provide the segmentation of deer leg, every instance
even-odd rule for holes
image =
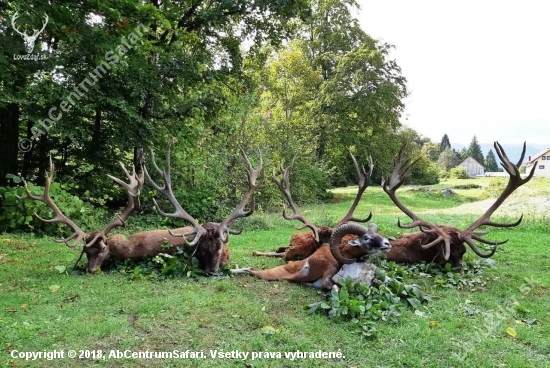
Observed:
[[[236,274],[245,274],[249,275],[250,274],[254,274],[251,272],[255,269],[250,267],[249,268],[233,269],[230,270],[231,273]]]
[[[283,251],[283,253],[273,252],[263,252],[253,251],[252,255],[255,256],[265,256],[270,257],[283,258],[285,254]]]
[[[319,278],[319,279],[312,283],[304,283],[304,285],[311,287],[313,287],[317,289],[323,289],[323,287],[322,283],[323,279],[321,278]]]

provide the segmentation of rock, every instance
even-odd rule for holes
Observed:
[[[337,274],[333,276],[332,281],[338,284],[342,281],[346,279],[347,277],[351,277],[354,283],[358,283],[372,285],[374,278],[375,280],[376,269],[377,269],[375,265],[369,262],[355,262],[357,263],[347,264],[342,267]]]
[[[444,196],[452,196],[456,194],[452,189],[445,189],[441,191],[441,194]]]

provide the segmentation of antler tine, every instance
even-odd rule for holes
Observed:
[[[144,172],[147,180],[157,191],[165,196],[175,209],[174,213],[167,213],[161,210],[160,207],[154,198],[153,201],[156,209],[162,216],[174,218],[180,218],[192,224],[194,234],[196,234],[192,242],[188,242],[186,238],[186,234],[175,234],[171,233],[172,236],[183,237],[187,245],[192,246],[197,245],[200,239],[207,231],[190,215],[184,210],[175,197],[172,190],[170,172],[170,143],[167,150],[166,165],[164,170],[161,170],[158,166],[155,159],[153,151],[151,150],[153,166],[162,177],[164,184],[162,187],[156,184],[151,178],[145,165],[144,168]]]
[[[81,240],[85,239],[88,235],[66,216],[58,207],[50,197],[50,188],[54,178],[55,168],[51,156],[50,157],[50,165],[49,172],[45,172],[45,181],[44,192],[41,196],[36,196],[31,193],[29,189],[26,181],[24,181],[26,196],[24,197],[17,196],[18,199],[23,199],[39,201],[44,203],[54,212],[55,217],[51,219],[45,219],[41,217],[35,212],[35,216],[42,221],[49,223],[62,223],[70,227],[75,232],[67,238],[57,240],[55,242],[64,243],[69,247],[74,248]],[[72,244],[69,241],[75,239]]]
[[[494,146],[495,150],[501,161],[502,165],[509,175],[509,180],[506,187],[496,200],[482,216],[475,221],[465,230],[460,234],[460,238],[468,244],[477,255],[487,258],[493,255],[498,245],[506,243],[507,241],[490,241],[481,237],[488,232],[483,233],[475,232],[476,229],[482,226],[503,227],[513,227],[519,225],[523,219],[523,215],[516,221],[512,223],[498,223],[491,220],[491,216],[512,193],[521,186],[529,181],[533,176],[536,163],[527,177],[522,179],[518,166],[522,163],[526,150],[526,143],[524,142],[523,148],[520,159],[516,165],[512,163],[506,154],[503,148],[499,143],[495,141]],[[479,241],[486,244],[493,245],[493,247],[489,253],[485,254],[480,251],[475,246],[472,239]]]
[[[242,155],[246,163],[248,176],[248,181],[249,187],[242,200],[236,208],[220,225],[218,229],[218,233],[222,242],[225,243],[228,241],[228,234],[233,234],[237,233],[229,228],[237,219],[250,216],[253,212],[255,208],[254,192],[263,182],[263,180],[257,183],[256,182],[259,174],[263,176],[263,160],[261,151],[258,147],[259,157],[259,162],[258,167],[254,169],[243,148],[239,147]],[[249,210],[245,210],[245,207],[252,197],[253,204]]]
[[[372,211],[370,211],[368,217],[363,219],[355,218],[353,215],[354,212],[359,203],[364,192],[367,188],[370,183],[370,179],[373,173],[374,165],[372,160],[372,156],[369,156],[369,172],[367,173],[363,164],[360,169],[356,159],[350,150],[350,155],[352,159],[356,172],[358,176],[358,190],[355,199],[347,213],[340,221],[336,226],[338,226],[350,221],[353,221],[363,223],[369,221],[372,217]]]
[[[319,235],[319,231],[320,229],[310,222],[301,214],[292,198],[290,191],[290,183],[289,176],[297,155],[295,155],[292,160],[289,166],[285,169],[281,163],[280,167],[280,171],[283,176],[279,181],[273,173],[271,179],[278,187],[288,203],[293,212],[292,216],[288,216],[286,213],[287,206],[283,203],[283,212],[282,214],[285,219],[290,221],[297,220],[303,223],[304,225],[298,228],[298,230],[308,228],[312,231],[314,240],[318,245],[320,240]]]
[[[420,158],[418,158],[411,163],[411,158],[407,158],[404,162],[402,157],[406,144],[401,147],[396,160],[394,160],[394,167],[391,175],[388,180],[387,178],[383,179],[382,184],[383,189],[398,208],[414,221],[409,225],[401,225],[398,220],[398,225],[403,228],[412,228],[420,225],[419,222],[421,219],[405,206],[396,196],[395,192],[403,183],[413,166],[417,163]]]
[[[123,163],[119,162],[120,165],[127,177],[129,182],[127,183],[111,175],[107,174],[108,177],[116,183],[123,187],[127,192],[128,198],[128,202],[121,214],[111,221],[106,227],[96,234],[91,240],[87,242],[86,246],[89,246],[93,244],[100,238],[104,241],[106,241],[106,235],[116,227],[124,227],[128,218],[135,210],[139,208],[139,195],[144,183],[144,174],[142,171],[141,175],[136,174],[135,166],[133,166],[132,174],[130,174]]]
[[[425,249],[429,248],[438,244],[444,243],[444,251],[443,255],[445,260],[448,260],[450,256],[450,244],[451,240],[449,235],[435,225],[423,220],[406,207],[396,196],[396,190],[401,186],[413,167],[420,159],[420,157],[414,160],[410,158],[403,160],[403,155],[406,145],[402,145],[397,157],[394,161],[394,168],[389,179],[383,179],[382,184],[383,190],[385,191],[396,206],[412,220],[411,224],[403,225],[398,218],[398,227],[405,229],[409,229],[417,227],[424,233],[435,234],[436,238],[428,244],[420,245]]]

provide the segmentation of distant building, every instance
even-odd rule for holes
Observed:
[[[550,148],[548,148],[534,156],[529,156],[529,160],[526,164],[526,172],[529,173],[532,167],[536,164],[534,176],[543,176],[550,177]]]
[[[457,164],[457,168],[462,167],[466,170],[467,174],[472,177],[474,176],[483,175],[485,174],[485,170],[484,166],[479,163],[478,161],[471,157],[468,157],[468,158],[458,165]]]

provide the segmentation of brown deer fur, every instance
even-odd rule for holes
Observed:
[[[431,263],[451,263],[453,268],[460,267],[462,258],[466,251],[466,247],[459,237],[460,230],[449,226],[438,226],[451,236],[451,255],[448,261],[444,259],[441,247],[443,244],[439,247],[432,247],[425,249],[420,246],[423,244],[427,244],[434,240],[436,236],[420,232],[416,232],[403,235],[396,239],[390,240],[391,248],[386,254],[387,260],[399,263],[418,263],[422,262]],[[292,261],[302,257],[307,257],[308,252],[316,246],[311,232],[302,232],[292,235],[289,247],[279,248],[276,253],[271,253],[270,256],[280,257],[284,258],[286,262]],[[341,246],[358,236],[348,234],[342,240]],[[255,252],[259,255],[263,254]]]
[[[266,280],[285,280],[300,283],[309,283],[316,287],[321,287],[329,290],[333,284],[332,278],[340,269],[343,265],[334,257],[329,245],[326,241],[322,246],[317,249],[313,254],[303,260],[293,261],[281,266],[266,270],[257,270],[252,268],[232,270],[232,272],[239,274],[250,274]],[[337,236],[337,239],[332,241],[338,244],[341,256],[350,259],[358,259],[368,254],[373,253],[379,250],[387,251],[390,246],[388,240],[379,235],[375,225],[370,225],[368,234],[372,237],[373,246],[366,247],[353,246],[343,239],[357,239],[359,234],[355,235],[350,234]],[[361,226],[356,224],[346,224],[342,226]],[[313,243],[313,237],[311,233],[307,233],[310,237]]]
[[[178,247],[186,247],[186,243],[183,237],[178,237],[172,236],[168,230],[152,230],[133,234],[127,238],[123,235],[119,234],[113,235],[107,238],[106,247],[103,247],[97,242],[83,249],[88,259],[86,267],[87,272],[93,273],[97,270],[109,259],[122,260],[130,259],[135,260],[139,260],[146,256],[154,256],[162,253],[173,254]],[[205,254],[206,249],[199,248],[195,255],[199,261],[200,267],[208,271],[214,272],[217,268],[207,263],[207,260],[213,258]],[[221,257],[216,257],[219,261],[219,266],[224,266],[229,262],[230,254],[227,242],[223,243],[221,249]],[[191,226],[171,230],[174,234],[184,233],[189,233],[193,230]],[[165,240],[173,247],[167,247],[164,241]],[[96,232],[90,234],[90,241]]]

